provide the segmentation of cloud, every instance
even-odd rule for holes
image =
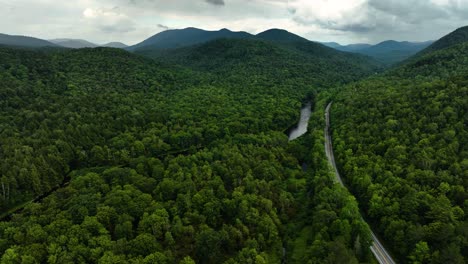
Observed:
[[[86,8],[83,12],[83,16],[90,25],[95,27],[106,33],[111,33],[118,32],[123,33],[130,32],[135,30],[135,23],[126,15],[121,12],[119,7],[114,7],[112,8],[99,8],[95,9],[91,8]]]
[[[157,24],[157,27],[161,29],[166,30],[171,29],[169,27],[162,24]]]
[[[289,3],[288,8],[293,20],[302,25],[318,25],[325,29],[345,31],[363,32],[370,31],[376,26],[376,23],[371,20],[372,15],[369,10],[366,0],[350,0],[346,1],[338,0],[317,0],[313,1],[303,0],[293,0]]]
[[[96,42],[107,42],[116,40],[132,43],[138,42],[168,28],[196,27],[211,30],[226,28],[233,30],[257,33],[273,27],[283,28],[312,40],[327,41],[335,41],[343,43],[358,42],[369,42],[373,43],[388,39],[405,40],[421,40],[436,39],[461,26],[468,25],[468,0],[299,0],[132,0],[81,0],[69,1],[47,0],[0,0],[0,15],[1,19],[0,32],[10,34],[19,34],[47,38],[81,38]]]
[[[392,38],[402,39],[406,38],[423,40],[427,38],[433,39],[468,22],[468,0],[384,0],[316,0],[312,1],[306,0],[290,0],[286,8],[292,18],[299,26],[308,27],[317,26],[324,30],[330,30],[329,34],[339,35],[343,33],[349,38],[359,38],[365,40]]]
[[[205,0],[206,3],[207,1],[207,3],[219,6],[224,6],[225,4],[224,0]]]

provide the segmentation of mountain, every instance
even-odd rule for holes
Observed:
[[[343,47],[345,47],[340,44],[336,42],[317,42],[319,43],[326,46],[331,48],[338,49]]]
[[[134,51],[135,50],[149,47],[152,48],[161,49],[178,48],[197,44],[206,42],[212,40],[222,38],[251,38],[254,36],[245,32],[234,32],[227,29],[222,29],[218,31],[208,31],[200,29],[194,28],[186,28],[184,29],[168,30],[157,34],[135,45],[129,47],[128,50]]]
[[[402,77],[419,76],[427,78],[440,77],[438,78],[461,76],[466,76],[465,72],[468,72],[468,59],[466,54],[468,54],[468,26],[457,29],[438,40],[431,45],[403,63],[400,67],[389,72],[388,74],[393,74]]]
[[[299,36],[282,29],[273,29],[267,30],[256,35],[253,35],[246,32],[234,32],[227,29],[222,29],[218,31],[210,31],[194,28],[185,28],[187,29],[168,30],[157,34],[133,46],[126,48],[131,51],[146,49],[170,49],[186,47],[207,42],[213,40],[223,38],[250,39],[258,39],[277,42],[308,42],[308,40]]]
[[[260,33],[255,36],[256,38],[266,40],[280,42],[309,42],[309,40],[289,32],[285,30],[279,29],[270,29],[268,30]]]
[[[112,42],[102,45],[101,46],[101,47],[105,47],[118,48],[124,49],[128,47],[129,46],[125,44],[120,42]]]
[[[373,45],[361,43],[356,43],[358,44],[351,44],[344,46],[338,48],[338,50],[350,52],[354,52],[368,48],[369,48]]]
[[[400,42],[392,40],[388,40],[366,48],[362,49],[355,50],[355,52],[366,55],[370,56],[384,63],[389,64],[394,64],[404,60],[408,58],[422,50],[430,45],[433,41],[419,42],[412,42],[404,41]]]
[[[53,39],[49,41],[63,47],[76,49],[81,48],[94,48],[99,46],[99,45],[89,42],[85,40],[79,39]]]
[[[421,52],[421,54],[426,54],[435,51],[443,49],[460,43],[467,42],[468,40],[468,26],[466,26],[457,29],[449,34],[443,37],[430,45],[428,48]]]
[[[14,46],[31,47],[57,47],[57,45],[48,41],[36,38],[24,36],[19,36],[3,34],[0,33],[0,45]]]
[[[389,75],[395,75],[400,77],[409,78],[413,76],[418,76],[419,78],[432,79],[436,77],[441,78],[459,78],[461,77],[466,79],[468,70],[468,45],[468,39],[467,41],[456,44],[440,49],[435,49],[429,48],[420,52],[420,53],[406,61],[399,67],[387,73]]]
[[[373,45],[360,43],[354,44],[342,45],[338,43],[334,42],[318,42],[328,47],[330,47],[341,51],[352,52],[353,52],[371,47]]]
[[[380,64],[365,56],[342,52],[311,41],[287,42],[281,41],[277,42],[258,39],[219,39],[185,48],[167,50],[147,49],[136,51],[138,54],[158,60],[169,62],[187,67],[197,71],[214,73],[225,81],[234,78],[233,82],[241,82],[237,78],[259,82],[261,79],[270,82],[307,83],[313,85],[324,87],[332,84],[348,82],[374,73],[380,69]]]
[[[400,42],[392,40],[388,40],[375,45],[365,44],[357,44],[341,45],[335,42],[323,42],[322,44],[335,49],[342,51],[358,53],[372,57],[378,60],[383,63],[388,64],[394,64],[404,60],[408,58],[422,50],[430,45],[433,41],[421,42],[408,42],[406,41]]]

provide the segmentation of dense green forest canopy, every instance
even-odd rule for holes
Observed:
[[[468,84],[467,80],[468,54],[467,42],[453,44],[435,51],[431,48],[401,66],[381,76],[371,78],[345,87],[338,92],[332,113],[336,156],[341,170],[346,177],[346,182],[357,197],[362,209],[398,258],[404,263],[466,263],[468,248],[468,222],[466,214],[468,207],[468,135],[466,127],[468,120]],[[457,39],[466,28],[462,28],[436,42],[433,47],[445,47],[448,39]]]
[[[301,142],[289,143],[284,131],[296,122],[303,98],[314,98],[320,88],[354,80],[359,76],[373,73],[373,67],[327,66],[330,71],[324,78],[307,60],[293,61],[282,48],[277,48],[279,58],[273,66],[265,67],[270,55],[262,42],[238,42],[222,67],[204,72],[147,59],[122,50],[108,48],[40,51],[6,48],[0,48],[0,207],[7,212],[69,180],[68,184],[37,203],[28,203],[23,210],[0,222],[0,249],[2,263],[271,263],[279,263],[286,258],[315,263],[335,263],[339,260],[353,263],[370,261],[368,227],[360,218],[357,204],[350,194],[334,183],[323,158],[310,159]],[[292,74],[291,65],[308,68],[308,77]],[[319,156],[322,150],[321,140],[308,139]],[[304,172],[300,165],[304,160],[310,160],[311,168]],[[241,64],[239,58],[253,58]]]
[[[128,48],[128,50],[134,51],[140,49],[148,48],[159,49],[171,49],[185,47],[211,41],[216,39],[223,38],[237,38],[241,39],[248,38],[254,38],[254,36],[246,32],[234,32],[227,29],[223,29],[216,31],[210,31],[189,27],[191,28],[179,29],[167,30],[159,33],[139,43]]]
[[[109,48],[69,50],[48,48],[43,50],[0,48],[0,206],[3,219],[0,223],[0,262],[8,263],[375,263],[370,252],[370,230],[361,217],[360,212],[383,239],[399,263],[466,263],[468,248],[468,194],[468,135],[466,127],[468,116],[468,45],[464,38],[466,28],[461,28],[438,41],[400,66],[383,73],[381,65],[368,57],[337,51],[319,44],[298,39],[287,32],[275,30],[264,32],[264,39],[218,39],[193,46],[169,50],[154,48],[139,49],[135,54],[122,50]],[[333,100],[331,116],[334,150],[339,168],[353,196],[335,181],[324,153],[324,107]],[[311,100],[314,107],[307,135],[289,143],[285,131],[296,123],[303,100]],[[38,203],[30,201],[57,188]]]
[[[183,48],[166,50],[154,49],[141,49],[136,51],[137,54],[182,65],[197,71],[212,73],[219,78],[233,84],[245,82],[252,82],[284,84],[289,82],[290,85],[294,85],[298,82],[311,85],[317,84],[323,87],[331,87],[335,85],[357,80],[374,73],[382,70],[382,65],[368,57],[337,51],[320,44],[308,41],[268,41],[244,39],[218,39],[204,44]]]

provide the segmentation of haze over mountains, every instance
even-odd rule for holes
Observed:
[[[15,46],[32,48],[55,47],[60,47],[76,49],[81,48],[111,47],[114,48],[124,48],[129,47],[121,42],[111,42],[106,44],[100,45],[85,40],[79,39],[70,39],[66,38],[58,39],[45,40],[37,38],[32,37],[3,34],[0,33],[0,45],[11,46]]]
[[[79,39],[54,39],[49,41],[63,47],[76,49],[81,48],[90,48],[103,47],[120,48],[124,48],[128,47],[127,45],[120,42],[112,42],[101,45],[96,44],[85,40]]]
[[[362,54],[367,55],[387,64],[393,64],[406,59],[417,53],[430,45],[434,41],[419,42],[397,41],[392,40],[388,40],[379,43],[375,45],[365,44],[352,44],[344,46],[334,42],[328,43],[323,43],[323,44],[341,51],[353,52]]]
[[[63,47],[76,49],[77,48],[94,48],[99,46],[99,45],[89,42],[85,40],[77,39],[53,39],[48,41]]]
[[[59,46],[55,44],[48,41],[36,38],[24,36],[19,36],[3,34],[0,34],[0,44],[3,45],[12,46],[33,47],[59,47]]]

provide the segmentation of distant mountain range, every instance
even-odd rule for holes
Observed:
[[[58,48],[56,47],[75,48],[88,48],[103,47],[124,48],[129,47],[121,42],[112,42],[102,45],[95,44],[85,40],[77,39],[59,39],[45,40],[37,38],[32,37],[3,34],[0,33],[0,45],[25,47],[32,48],[53,47]]]
[[[79,39],[55,39],[51,40],[48,40],[51,42],[58,45],[63,47],[76,49],[79,48],[91,48],[102,47],[123,48],[127,48],[128,46],[120,42],[112,42],[102,45],[95,44],[85,40]]]
[[[47,47],[86,48],[105,47],[122,48],[130,51],[145,50],[159,50],[179,48],[205,43],[212,40],[224,38],[239,39],[255,39],[285,43],[296,42],[301,42],[305,43],[310,41],[302,37],[281,29],[271,29],[255,35],[245,32],[237,32],[226,29],[222,29],[217,31],[209,31],[191,27],[183,29],[167,30],[154,35],[143,41],[133,46],[128,46],[119,42],[113,42],[102,45],[95,44],[85,40],[79,39],[53,39],[48,41],[29,37],[0,34],[0,44],[14,46],[37,47]],[[369,56],[385,64],[394,64],[404,60],[410,57],[431,45],[434,41],[420,42],[413,42],[388,40],[375,45],[365,44],[359,44],[341,45],[335,42],[322,42],[321,44],[340,51],[358,53]],[[460,31],[451,38],[464,38],[463,31]],[[439,48],[430,46],[433,49]]]
[[[222,29],[218,31],[210,31],[194,28],[186,28],[184,29],[168,30],[157,34],[135,45],[128,48],[127,49],[131,51],[146,49],[169,49],[180,48],[208,42],[212,40],[225,38],[238,39],[254,39],[281,42],[309,42],[311,41],[282,29],[271,29],[255,35],[245,32],[236,32],[226,29]]]
[[[415,42],[387,40],[382,42],[375,45],[365,44],[352,44],[343,46],[335,42],[326,42],[322,44],[342,51],[360,53],[374,58],[384,63],[389,64],[393,64],[404,60],[410,57],[431,45],[434,41],[419,42]]]
[[[195,28],[186,28],[184,29],[166,30],[155,35],[139,43],[128,48],[128,50],[132,51],[148,47],[160,49],[178,48],[202,43],[207,42],[211,40],[222,38],[241,38],[239,39],[251,38],[254,36],[246,32],[234,32],[227,29],[222,29],[218,31],[208,31]]]
[[[187,29],[168,30],[157,34],[133,46],[126,48],[131,51],[153,50],[158,50],[180,48],[204,43],[212,40],[224,38],[243,39],[258,39],[283,43],[292,42],[310,42],[309,40],[281,29],[271,29],[255,35],[245,32],[234,32],[227,29],[223,29],[218,31],[210,31],[194,28],[185,28]],[[375,45],[358,43],[344,46],[334,42],[319,43],[324,45],[341,51],[358,53],[369,56],[385,64],[394,64],[404,60],[422,50],[430,45],[433,41],[421,42],[413,42],[388,40]]]
[[[85,40],[79,39],[53,39],[48,41],[63,47],[76,49],[79,48],[94,48],[99,46],[99,45],[89,42]]]
[[[121,42],[111,42],[103,45],[100,46],[104,47],[119,48],[123,49],[128,47],[129,46]]]
[[[14,46],[31,47],[35,48],[44,47],[57,47],[59,46],[55,44],[48,41],[36,38],[24,36],[9,35],[5,34],[0,34],[0,45]]]
[[[359,43],[361,44],[356,44],[342,45],[338,43],[334,42],[319,42],[322,44],[335,49],[348,52],[356,52],[356,51],[365,49],[373,46],[374,45]]]

